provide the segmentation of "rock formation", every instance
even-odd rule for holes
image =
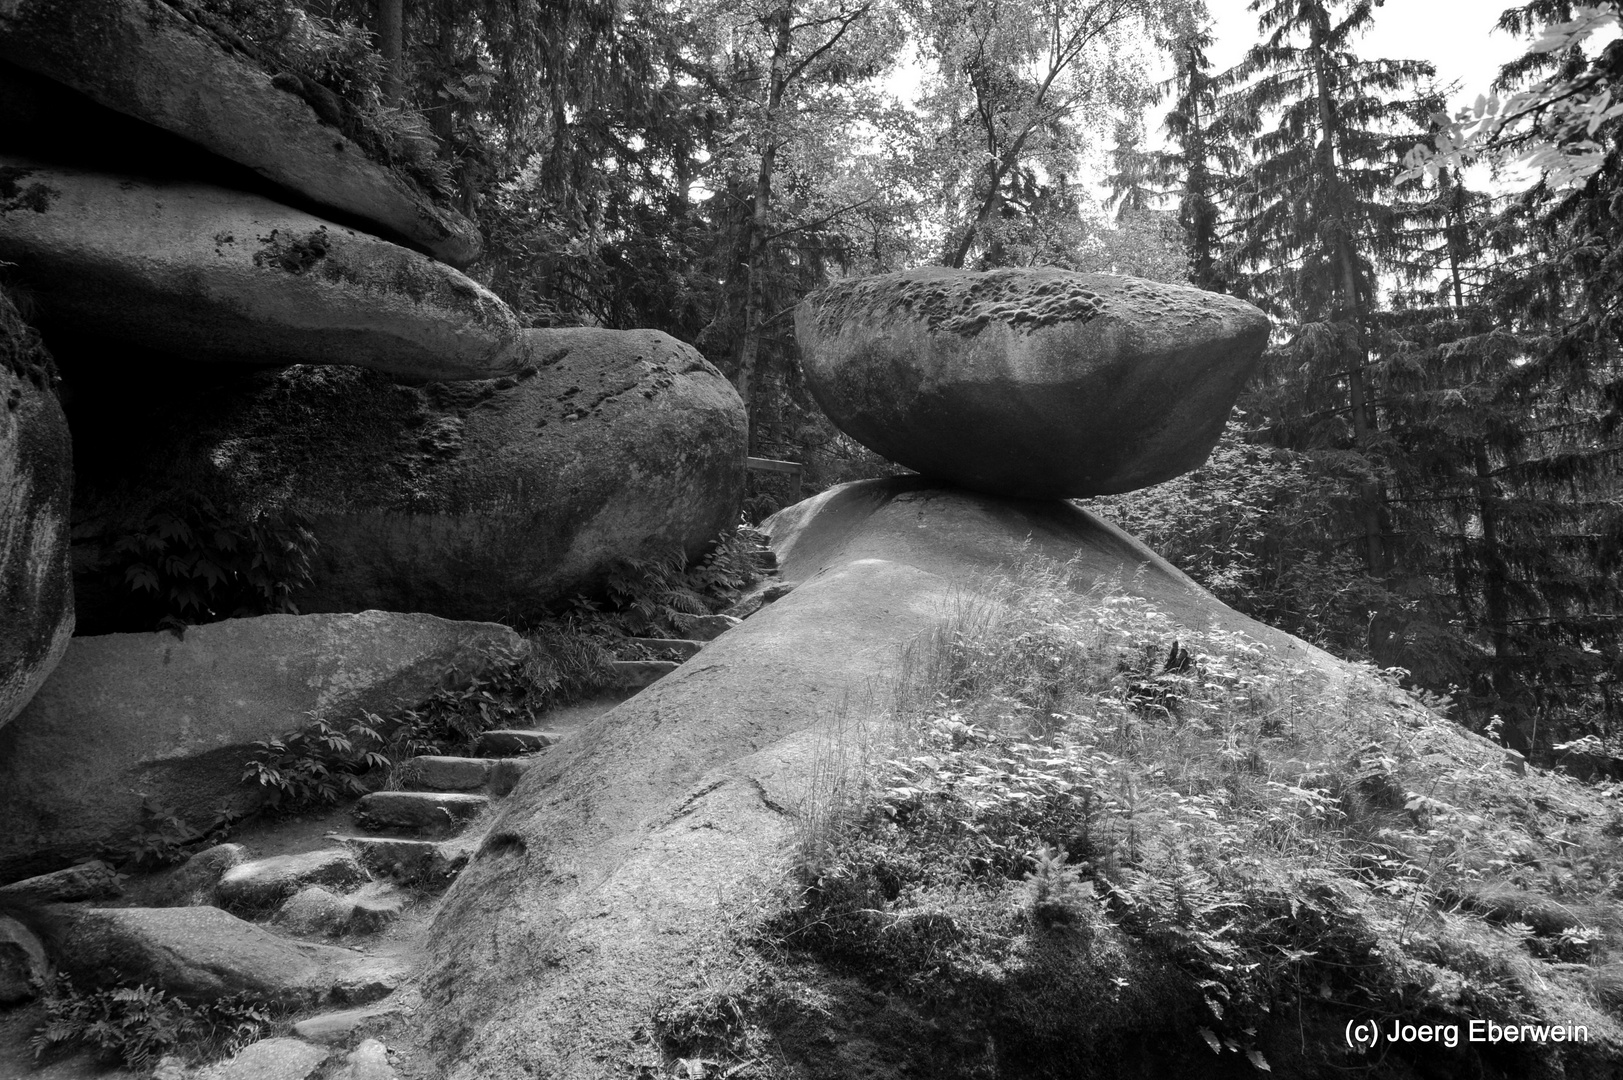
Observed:
[[[0,7],[0,57],[70,88],[100,104],[177,135],[256,172],[315,203],[371,223],[383,233],[419,247],[453,266],[463,266],[478,257],[481,245],[477,229],[454,211],[434,204],[412,185],[370,158],[359,145],[319,117],[308,101],[243,56],[244,43],[206,12],[187,5],[118,0],[87,4],[72,0],[14,0]]]
[[[9,722],[31,698],[65,652],[75,623],[70,574],[69,513],[73,490],[69,433],[55,392],[56,372],[36,336],[23,325],[7,295],[0,292],[0,728]]]
[[[503,302],[463,274],[410,250],[256,196],[201,184],[170,182],[56,167],[0,154],[0,253],[35,295],[47,331],[52,323],[193,360],[265,364],[319,363],[360,365],[419,379],[471,379],[507,375],[525,362],[519,322]]]
[[[1260,311],[1232,297],[1114,275],[1080,274],[1051,269],[1004,269],[982,273],[931,268],[835,282],[805,298],[795,316],[807,384],[826,413],[846,434],[900,465],[980,491],[1021,498],[1063,498],[1124,492],[1164,481],[1198,466],[1214,446],[1240,388],[1260,358],[1270,326]]]
[[[373,611],[354,615],[267,616],[192,627],[182,639],[169,632],[74,638],[56,672],[13,723],[0,730],[0,817],[8,826],[0,840],[0,882],[53,869],[126,843],[139,827],[144,800],[172,810],[192,829],[207,829],[222,805],[240,812],[255,804],[257,792],[239,782],[253,743],[299,728],[315,713],[341,721],[364,710],[387,715],[423,701],[454,668],[470,673],[496,649],[518,649],[519,637],[506,627]]]
[[[105,463],[87,448],[79,519],[85,621],[97,620],[91,536],[117,537],[171,486],[200,492],[245,514],[290,511],[305,515],[318,542],[311,585],[292,596],[301,611],[343,611],[375,606],[469,620],[538,615],[549,602],[594,588],[620,558],[655,558],[677,549],[695,557],[732,520],[743,479],[745,436],[743,411],[730,384],[692,348],[656,331],[526,330],[531,366],[500,380],[405,386],[354,368],[291,368],[206,390],[187,399],[154,401],[151,414],[125,417],[147,445],[140,455],[117,449]]]

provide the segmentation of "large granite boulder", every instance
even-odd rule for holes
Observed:
[[[35,294],[43,327],[64,326],[195,360],[264,364],[327,363],[367,366],[422,379],[470,379],[501,375],[522,366],[523,345],[519,323],[507,305],[470,278],[421,254],[257,196],[202,184],[158,181],[37,164],[26,159],[0,154],[0,258],[16,264],[15,275]]]
[[[453,668],[472,673],[497,650],[517,650],[521,642],[511,629],[494,624],[459,624],[429,616],[372,612],[351,615],[263,616],[189,628],[182,639],[169,632],[74,638],[56,671],[13,723],[0,730],[0,831],[0,882],[48,871],[128,841],[141,820],[143,799],[173,809],[189,826],[207,827],[222,806],[241,811],[254,805],[258,791],[239,782],[253,743],[301,727],[312,713],[343,720],[363,709],[387,715],[425,700]]]
[[[835,282],[808,296],[796,312],[796,330],[808,387],[830,418],[847,434],[888,459],[927,475],[990,493],[1029,498],[1062,498],[1121,493],[1164,481],[1201,465],[1216,442],[1240,388],[1261,357],[1270,323],[1255,307],[1229,296],[1114,275],[1080,274],[1052,269],[1005,269],[985,272],[930,268]]]
[[[184,4],[151,3],[146,0],[6,0],[0,4],[0,57],[69,87],[96,102],[177,135],[244,166],[315,203],[366,222],[455,266],[465,265],[478,257],[482,245],[477,229],[463,217],[430,201],[411,183],[368,157],[361,146],[321,119],[303,96],[290,90],[298,80],[279,79],[223,45],[221,27],[205,12]]]
[[[72,454],[68,428],[54,390],[55,375],[48,356],[5,295],[0,292],[0,727],[8,723],[28,702],[63,655],[74,628],[69,535],[72,488]]]
[[[656,331],[560,329],[525,332],[534,365],[500,380],[407,386],[359,369],[298,367],[270,373],[155,405],[143,458],[111,443],[111,462],[91,460],[76,519],[85,551],[82,597],[92,597],[92,535],[107,543],[172,486],[201,493],[241,513],[303,513],[318,543],[311,586],[292,594],[301,611],[419,610],[462,620],[533,616],[557,599],[595,588],[621,558],[655,558],[679,549],[693,557],[735,520],[746,459],[744,408],[730,384],[692,348]],[[86,622],[101,615],[81,601]]]

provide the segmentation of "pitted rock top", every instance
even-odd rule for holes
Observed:
[[[1123,492],[1161,482],[1201,465],[1214,444],[1243,382],[1254,368],[1267,341],[1269,322],[1258,309],[1232,297],[1132,278],[1048,269],[976,272],[930,268],[833,283],[805,299],[795,321],[808,385],[830,418],[846,433],[890,460],[934,477],[991,493],[1030,498],[1063,498]]]

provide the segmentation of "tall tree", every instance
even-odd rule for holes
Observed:
[[[1062,183],[1077,173],[1090,121],[1110,127],[1113,118],[1140,109],[1147,99],[1140,59],[1156,28],[1189,25],[1198,0],[913,0],[906,6],[931,71],[923,107],[930,121],[920,159],[941,190],[944,237],[941,261],[951,267],[964,267],[972,254],[992,245],[988,235],[1000,221],[1021,216],[1023,199],[1045,183]]]
[[[1354,51],[1355,38],[1372,22],[1372,0],[1252,0],[1264,38],[1224,80],[1233,90],[1237,110],[1273,124],[1253,137],[1254,162],[1236,187],[1236,214],[1244,224],[1237,238],[1237,256],[1249,269],[1248,296],[1292,326],[1291,346],[1271,403],[1276,436],[1333,457],[1354,488],[1349,504],[1366,572],[1379,580],[1391,570],[1383,536],[1379,421],[1371,376],[1371,328],[1381,268],[1406,244],[1405,208],[1394,189],[1400,138],[1412,144],[1417,87],[1434,73],[1424,61],[1365,60]]]

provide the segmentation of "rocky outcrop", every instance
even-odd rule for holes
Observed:
[[[1120,276],[1020,269],[975,272],[929,268],[834,283],[808,296],[796,312],[796,331],[808,386],[826,413],[846,434],[900,465],[977,490],[1023,498],[1068,498],[1124,492],[1161,482],[1201,465],[1215,443],[1241,386],[1261,357],[1270,326],[1261,311],[1232,297]]]
[[[510,373],[525,363],[519,321],[502,301],[463,274],[413,251],[251,194],[201,184],[159,181],[43,165],[21,158],[0,155],[0,258],[12,262],[38,302],[41,326],[95,334],[191,360],[257,364],[354,364],[421,379],[478,379]]]
[[[69,536],[72,487],[72,452],[68,429],[54,389],[55,376],[50,359],[5,295],[0,293],[0,727],[8,723],[26,705],[61,658],[74,629]]]
[[[205,24],[209,18],[183,4],[126,0],[85,3],[74,0],[8,0],[0,6],[0,57],[69,87],[100,104],[187,139],[317,203],[365,220],[452,265],[466,265],[480,255],[479,232],[463,217],[426,199],[414,186],[369,158],[358,144],[321,120],[303,97],[282,88],[283,82],[226,48]]]
[[[431,612],[452,618],[501,619],[539,614],[551,601],[596,587],[619,559],[659,557],[677,548],[694,556],[735,518],[745,462],[744,408],[730,384],[694,350],[657,331],[527,330],[532,366],[501,380],[411,387],[356,369],[293,368],[159,405],[152,417],[144,459],[116,447],[109,467],[92,461],[97,486],[82,495],[80,533],[108,536],[170,486],[208,493],[218,506],[303,513],[318,541],[311,586],[293,596],[302,611],[384,609]]]
[[[490,624],[458,624],[425,615],[403,615],[372,611],[354,615],[266,616],[189,628],[182,640],[169,632],[74,638],[59,668],[23,713],[0,733],[0,819],[8,824],[0,839],[0,882],[48,870],[127,842],[141,820],[143,800],[172,810],[191,827],[206,828],[223,805],[239,812],[255,804],[257,793],[239,782],[253,743],[301,727],[312,713],[341,720],[364,709],[386,715],[423,701],[453,667],[471,672],[496,649],[518,649],[520,639],[508,628]]]

